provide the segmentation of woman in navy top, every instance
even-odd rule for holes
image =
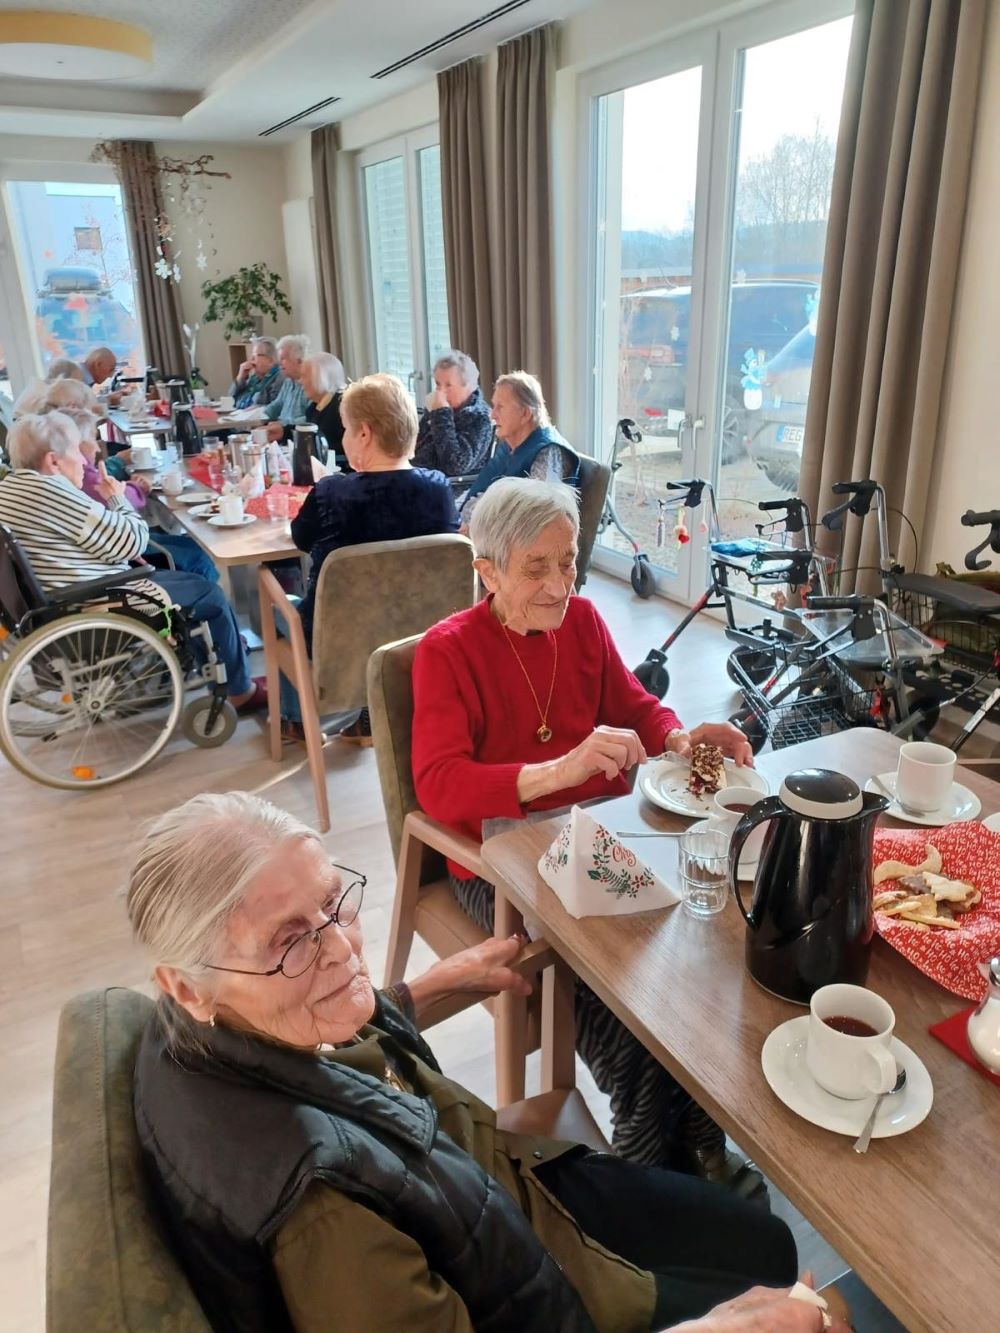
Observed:
[[[307,643],[311,645],[315,593],[320,570],[330,551],[357,543],[394,540],[458,531],[459,521],[450,484],[441,472],[412,467],[411,460],[416,442],[418,421],[414,402],[399,380],[387,374],[374,374],[349,385],[342,395],[341,412],[344,428],[343,449],[354,472],[322,478],[310,492],[290,530],[296,546],[312,557],[306,593],[299,608]],[[286,681],[283,676],[282,713],[294,725],[285,729],[295,736],[300,715],[294,691],[285,692]],[[364,719],[358,735],[343,733],[348,739],[362,739]]]

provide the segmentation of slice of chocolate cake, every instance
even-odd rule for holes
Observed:
[[[696,795],[713,794],[726,786],[724,754],[721,748],[710,744],[702,743],[693,746],[690,762],[689,790]]]

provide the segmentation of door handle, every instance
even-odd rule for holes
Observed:
[[[691,421],[692,439],[692,454],[693,452],[692,464],[694,467],[697,457],[698,439],[698,435],[705,425],[705,418],[702,416],[698,416]]]
[[[676,436],[679,451],[683,454],[683,442],[684,436],[687,431],[693,424],[693,419],[690,413],[685,413],[677,427]]]

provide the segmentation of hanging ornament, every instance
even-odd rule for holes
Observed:
[[[656,526],[656,537],[655,541],[656,547],[662,549],[664,543],[665,529],[663,504],[660,500]]]
[[[691,539],[690,534],[682,516],[676,524],[674,530],[674,536],[679,548],[689,543]]]
[[[703,519],[699,522],[698,529],[699,533],[703,535],[708,534],[708,523]]]

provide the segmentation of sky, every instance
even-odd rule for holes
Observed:
[[[622,181],[622,229],[680,230],[688,223],[693,209],[697,160],[697,132],[702,73],[698,67],[625,90]],[[811,134],[816,120],[831,138],[836,138],[852,21],[849,17],[746,50],[742,116],[739,145],[740,161],[765,155],[784,133]]]

